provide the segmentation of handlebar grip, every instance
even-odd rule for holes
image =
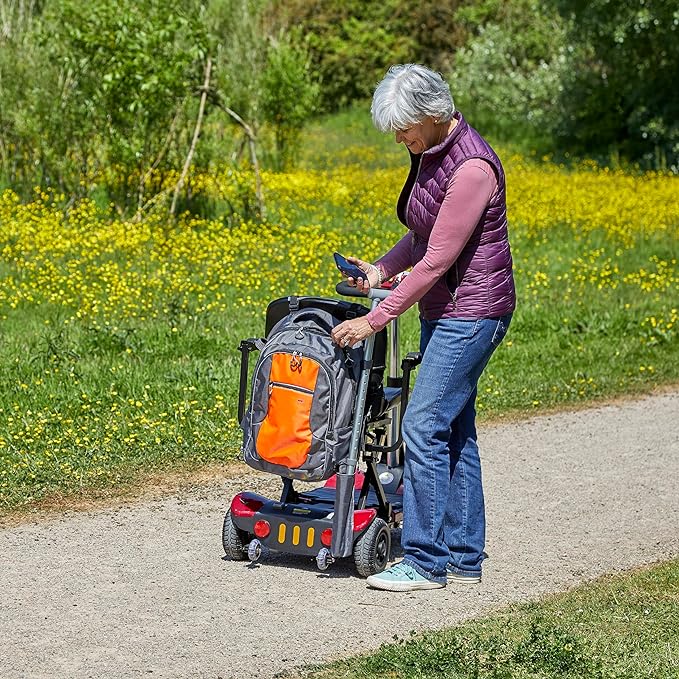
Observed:
[[[336,292],[340,295],[350,297],[357,297],[366,298],[367,294],[364,293],[354,286],[349,285],[345,279],[336,285]]]
[[[336,292],[340,295],[350,297],[357,297],[382,300],[389,296],[392,290],[385,288],[370,288],[366,294],[355,286],[351,286],[344,280],[336,285]]]

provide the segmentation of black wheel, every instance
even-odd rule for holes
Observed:
[[[231,560],[245,560],[247,553],[245,545],[248,541],[248,534],[235,526],[232,519],[230,509],[226,514],[223,522],[222,543],[227,558]]]
[[[353,554],[356,567],[359,575],[366,577],[383,571],[389,559],[391,542],[391,535],[389,527],[383,519],[376,518],[362,536],[355,542]]]

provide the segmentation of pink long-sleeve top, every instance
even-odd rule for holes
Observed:
[[[381,268],[385,280],[412,267],[412,271],[395,289],[391,295],[365,317],[375,330],[381,330],[391,321],[421,299],[440,277],[445,275],[457,259],[472,234],[497,187],[497,178],[491,165],[482,159],[473,158],[461,164],[451,178],[446,194],[430,235],[425,255],[420,261],[412,263],[412,235],[409,231],[383,256],[375,263]]]

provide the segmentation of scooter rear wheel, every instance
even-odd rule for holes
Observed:
[[[389,561],[391,542],[391,532],[384,519],[376,518],[361,537],[355,542],[353,554],[355,565],[360,576],[367,577],[383,571]]]
[[[233,522],[230,509],[226,514],[223,523],[222,542],[226,557],[231,560],[245,560],[247,556],[247,550],[245,545],[249,542],[247,533],[237,528]]]

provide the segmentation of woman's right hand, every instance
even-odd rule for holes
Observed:
[[[352,278],[348,278],[347,281],[349,285],[354,286],[365,292],[366,292],[371,288],[379,286],[381,277],[377,266],[373,264],[354,257],[347,257],[347,261],[359,267],[366,274],[365,278],[360,278],[356,279]]]

